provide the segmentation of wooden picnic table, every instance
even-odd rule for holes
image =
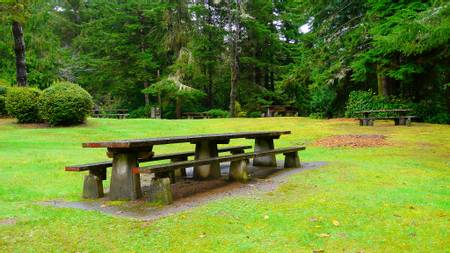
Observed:
[[[274,150],[274,139],[278,139],[282,135],[292,133],[289,131],[260,131],[258,132],[245,132],[183,136],[163,137],[140,139],[122,140],[102,142],[90,142],[81,144],[85,148],[106,148],[108,157],[112,158],[112,173],[110,185],[110,199],[125,199],[132,200],[140,198],[142,195],[140,184],[140,174],[132,174],[132,169],[138,165],[138,159],[146,158],[153,155],[152,148],[156,145],[183,143],[188,142],[195,145],[195,160],[205,159],[218,157],[218,144],[228,144],[230,140],[238,138],[255,139],[255,152],[259,151]],[[208,178],[216,178],[220,177],[220,165],[218,161],[207,164],[194,167],[194,176],[201,179]],[[268,154],[270,155],[254,158],[253,164],[257,166],[276,166],[276,159],[275,154]]]
[[[265,117],[286,116],[296,116],[299,114],[298,113],[295,107],[287,105],[270,105],[268,106],[264,106],[262,107],[266,109],[266,111],[264,114]]]

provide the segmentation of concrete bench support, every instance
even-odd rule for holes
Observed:
[[[247,166],[248,164],[248,160],[246,159],[242,159],[244,160],[233,161],[230,163],[230,167],[229,178],[231,180],[239,181],[240,182],[245,183],[250,179],[250,175],[249,175]]]
[[[256,166],[266,166],[273,167],[277,166],[275,153],[259,157],[255,157],[253,160],[253,165]],[[274,148],[274,143],[273,138],[256,138],[255,141],[255,152],[273,150]]]
[[[285,158],[284,167],[287,168],[301,168],[301,165],[297,150],[294,152],[286,153],[284,154]]]
[[[112,176],[111,179],[110,191],[109,196],[111,200],[136,200],[142,196],[140,181],[140,174],[132,174],[132,168],[138,166],[138,160],[137,153],[124,153],[114,152],[113,155]]]
[[[91,174],[84,176],[84,180],[83,191],[82,197],[88,199],[93,199],[102,198],[104,195],[102,180],[100,177]]]
[[[178,169],[174,171],[174,176],[177,177],[186,177],[187,173],[186,175],[186,168],[180,168],[182,169]],[[171,159],[171,162],[174,163],[174,162],[187,161],[188,159],[187,155],[186,157],[180,157]]]
[[[171,183],[169,178],[158,178],[160,179],[155,179],[151,182],[149,194],[150,194],[150,201],[156,203],[162,204],[163,205],[167,205],[173,203],[173,198],[171,188]]]

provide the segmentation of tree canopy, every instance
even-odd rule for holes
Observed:
[[[350,91],[367,91],[405,101],[429,115],[447,115],[445,119],[433,121],[448,123],[450,70],[449,38],[450,34],[450,4],[443,0],[421,1],[338,0],[334,1],[290,0],[168,0],[155,1],[133,0],[128,1],[110,0],[55,0],[21,1],[0,0],[0,79],[13,84],[17,84],[14,44],[11,22],[17,19],[23,26],[29,85],[44,88],[58,80],[65,80],[80,84],[92,94],[96,104],[133,110],[147,105],[162,105],[155,92],[170,89],[171,77],[195,91],[194,100],[190,94],[185,107],[179,108],[174,103],[163,103],[163,110],[174,117],[182,111],[203,111],[215,108],[229,110],[233,116],[259,112],[268,104],[294,105],[301,115],[313,115],[321,117],[343,116]]]

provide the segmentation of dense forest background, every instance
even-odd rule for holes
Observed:
[[[158,0],[38,0],[34,1],[16,0],[0,0],[0,83],[17,84],[15,43],[13,33],[14,24],[23,26],[28,85],[44,89],[57,80],[67,80],[79,84],[90,92],[98,106],[105,108],[125,108],[142,112],[151,105],[161,105],[164,117],[175,118],[178,110],[188,112],[215,109],[229,110],[232,116],[245,116],[258,115],[265,105],[276,104],[291,105],[297,108],[300,115],[312,115],[318,117],[342,117],[349,109],[348,98],[358,101],[414,107],[424,121],[448,123],[450,103],[450,56],[449,49],[450,27],[450,3],[443,0],[428,1],[348,0]],[[175,90],[166,88],[171,84],[188,88]],[[189,86],[199,92],[191,94]],[[182,101],[182,108],[176,108]]]

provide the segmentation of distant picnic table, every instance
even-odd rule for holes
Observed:
[[[269,105],[262,107],[266,109],[266,113],[265,111],[264,116],[265,117],[285,116],[297,116],[298,114],[297,109],[296,111],[295,107],[288,105]]]
[[[124,119],[128,117],[129,116],[128,109],[113,109],[105,111],[103,111],[96,109],[97,110],[92,110],[92,116],[95,118],[111,118]]]
[[[361,126],[373,126],[374,120],[394,120],[395,125],[411,125],[411,119],[417,117],[412,115],[406,115],[413,110],[409,109],[380,109],[378,110],[369,110],[359,111],[355,112],[362,115],[362,117],[358,119]],[[383,113],[384,115],[379,115]]]
[[[97,198],[103,196],[102,180],[106,180],[106,167],[112,167],[112,171],[109,195],[109,199],[116,200],[120,199],[131,200],[141,198],[140,173],[154,173],[157,179],[165,179],[169,178],[172,183],[174,180],[174,174],[178,171],[182,176],[186,174],[185,168],[194,166],[194,177],[201,179],[220,177],[220,162],[230,162],[230,180],[246,181],[249,176],[247,169],[247,160],[253,158],[253,166],[277,166],[275,155],[281,153],[285,154],[285,167],[301,167],[297,152],[305,147],[291,147],[274,149],[274,139],[278,139],[281,135],[290,134],[290,131],[261,131],[257,132],[245,132],[180,136],[98,142],[90,142],[81,144],[85,148],[106,148],[108,157],[112,158],[112,161],[70,166],[66,166],[66,171],[82,171],[89,170],[89,175],[85,177],[83,192],[84,198]],[[153,146],[160,145],[182,143],[187,143],[195,144],[195,151],[181,152],[154,155]],[[244,153],[245,149],[251,148],[251,146],[243,146],[218,148],[218,144],[228,144],[230,140],[240,138],[255,139],[254,152]],[[170,159],[172,163],[147,166],[140,166],[138,163]],[[223,156],[218,156],[222,152],[231,152],[233,155]],[[194,160],[188,160],[189,156],[194,156]]]
[[[206,112],[185,112],[181,114],[184,115],[182,116],[188,119],[205,119],[209,118],[209,114]]]

